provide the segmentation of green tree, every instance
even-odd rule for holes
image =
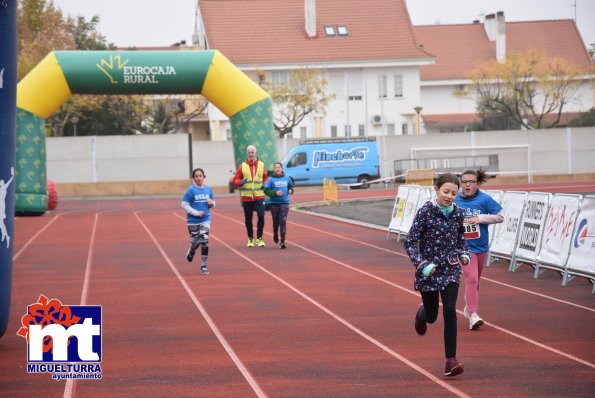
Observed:
[[[292,132],[293,128],[297,126],[308,114],[315,113],[325,113],[326,107],[328,103],[334,96],[327,93],[327,87],[328,83],[318,70],[306,68],[289,71],[287,82],[274,82],[270,80],[269,72],[264,71],[258,72],[258,76],[261,86],[271,95],[273,102],[273,122],[275,130],[277,130],[280,138]]]
[[[581,113],[581,115],[571,121],[570,120],[569,126],[574,127],[582,127],[595,126],[595,108],[591,108],[589,111]]]
[[[49,53],[54,49],[72,50],[76,48],[72,33],[73,20],[65,20],[61,11],[54,6],[53,2],[48,2],[44,0],[20,0],[18,4],[17,14],[18,24],[18,36],[17,40],[18,50],[18,77],[19,81],[25,76]]]
[[[520,126],[529,129],[549,128],[557,126],[560,121],[561,115],[567,104],[571,102],[579,87],[580,83],[578,79],[579,71],[567,60],[559,58],[548,58],[541,51],[533,50],[526,53],[509,53],[505,63],[493,62],[481,65],[473,70],[470,77],[472,82],[466,90],[455,92],[455,96],[471,98],[476,102],[478,113],[486,120],[499,120],[498,126],[509,126],[513,128]]]

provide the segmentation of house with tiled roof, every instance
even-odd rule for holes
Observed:
[[[294,138],[396,135],[421,132],[462,131],[479,120],[472,100],[453,97],[453,92],[469,83],[468,74],[478,64],[504,58],[508,51],[522,51],[536,47],[555,57],[564,57],[575,63],[587,75],[578,95],[580,99],[569,105],[567,110],[571,112],[585,111],[593,107],[592,63],[573,20],[516,22],[505,22],[503,13],[487,16],[485,22],[455,25],[412,26],[404,0],[199,0],[197,31],[193,43],[205,49],[217,49],[243,71],[257,80],[257,71],[268,70],[276,81],[284,81],[291,70],[306,67],[319,70],[327,80],[329,93],[334,95],[324,114],[310,114],[293,132]],[[231,134],[228,118],[210,104],[209,113],[211,140],[229,139]]]
[[[216,0],[199,0],[201,23],[195,39],[204,48],[218,50],[248,75],[258,70],[270,71],[276,81],[283,81],[291,70],[307,67],[319,70],[328,82],[328,90],[335,96],[328,106],[325,114],[310,115],[293,132],[293,138],[360,136],[390,134],[410,134],[414,129],[415,109],[420,103],[420,67],[434,62],[434,57],[416,45],[409,17],[404,0]],[[230,134],[227,118],[215,109],[209,109],[213,139]]]
[[[413,26],[413,30],[417,44],[436,57],[434,64],[420,67],[422,118],[425,131],[432,132],[463,131],[481,119],[475,112],[476,103],[470,99],[458,98],[452,94],[469,83],[468,76],[476,66],[490,62],[504,62],[508,53],[524,53],[532,49],[538,49],[550,57],[563,58],[571,62],[578,70],[582,71],[582,83],[577,93],[565,108],[561,123],[566,123],[579,114],[593,107],[594,99],[592,61],[573,20],[565,20],[506,22],[503,11],[496,14],[487,15],[484,22],[475,21],[469,24]]]

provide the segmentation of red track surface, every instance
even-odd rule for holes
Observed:
[[[61,201],[59,209],[42,217],[16,218],[12,300],[9,329],[0,340],[0,396],[89,397],[171,396],[176,397],[443,397],[448,396],[491,397],[592,397],[595,392],[595,303],[589,282],[579,278],[562,288],[560,275],[548,270],[536,281],[529,266],[510,273],[506,262],[497,262],[487,269],[482,285],[481,314],[488,323],[477,331],[468,331],[466,319],[459,313],[458,357],[465,365],[465,372],[455,378],[443,378],[442,316],[422,338],[414,332],[413,317],[421,298],[412,288],[413,270],[401,244],[387,239],[385,232],[290,211],[287,250],[280,250],[272,244],[270,216],[267,212],[266,248],[245,248],[246,236],[237,196],[218,197],[213,217],[209,262],[210,276],[199,275],[199,261],[186,262],[187,234],[179,198],[162,199]],[[56,382],[47,374],[27,374],[26,340],[16,335],[27,306],[36,301],[40,293],[70,305],[102,305],[103,378],[99,381]],[[341,191],[341,199],[366,196],[395,196],[395,190]],[[294,202],[321,200],[321,192],[294,194]],[[463,311],[462,285],[457,309]]]

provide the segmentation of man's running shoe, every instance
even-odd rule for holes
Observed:
[[[263,239],[261,238],[257,238],[256,241],[256,246],[261,247],[265,247],[265,243]]]
[[[249,238],[247,243],[247,247],[254,247],[254,240],[253,238]]]

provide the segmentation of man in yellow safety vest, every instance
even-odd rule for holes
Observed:
[[[244,209],[245,222],[248,238],[247,247],[254,247],[255,243],[257,247],[264,247],[265,243],[263,239],[263,234],[265,218],[265,195],[263,187],[268,178],[268,174],[264,163],[257,158],[257,151],[254,145],[250,145],[247,149],[247,158],[238,168],[234,176],[233,181],[234,185],[240,187],[240,191],[243,209]],[[255,210],[257,214],[257,229],[256,240],[254,240],[253,229],[253,214]]]

